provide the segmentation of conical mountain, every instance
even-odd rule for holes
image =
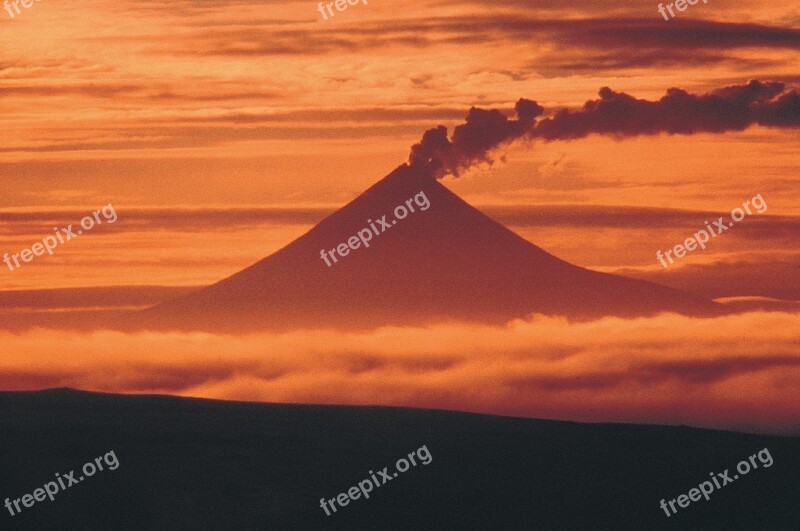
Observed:
[[[537,247],[460,199],[437,181],[423,176],[404,164],[286,247],[226,279],[195,292],[144,311],[129,322],[137,328],[199,330],[233,333],[304,328],[366,329],[387,325],[421,325],[454,320],[496,324],[535,313],[565,316],[579,321],[609,315],[629,317],[671,312],[692,315],[709,315],[721,312],[718,304],[652,283],[592,271],[565,262]],[[341,247],[347,256],[321,257],[321,250],[331,251],[361,232],[367,242],[366,248],[359,238],[350,241],[356,249]],[[395,219],[395,210],[400,204],[410,211],[404,219]]]

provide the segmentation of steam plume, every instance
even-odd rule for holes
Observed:
[[[510,119],[497,110],[470,109],[465,123],[456,127],[450,139],[447,134],[447,128],[441,125],[425,132],[421,141],[412,147],[409,162],[412,166],[420,168],[433,177],[440,178],[448,174],[458,176],[466,169],[478,163],[493,163],[492,152],[516,140],[541,138],[545,140],[576,139],[595,133],[621,138],[640,135],[714,133],[743,130],[753,125],[776,127],[800,127],[800,93],[778,82],[763,82],[754,80],[745,85],[729,86],[701,95],[691,94],[681,89],[671,87],[659,101],[642,100],[603,86],[599,92],[600,99],[587,101],[579,110],[559,110],[552,117],[536,120],[545,110],[533,100],[520,99],[515,106],[516,119]]]

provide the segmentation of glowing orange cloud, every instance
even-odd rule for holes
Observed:
[[[0,388],[16,390],[66,386],[119,393],[161,393],[227,399],[307,403],[399,405],[590,421],[661,422],[781,432],[800,430],[800,406],[795,395],[800,382],[800,313],[752,313],[724,318],[698,319],[674,316],[635,320],[607,319],[575,325],[547,317],[515,322],[504,328],[451,325],[425,329],[386,328],[368,334],[304,333],[235,337],[204,334],[126,334],[103,332],[86,335],[39,331],[18,335],[0,335],[7,354],[0,362]]]

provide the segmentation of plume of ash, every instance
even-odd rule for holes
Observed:
[[[461,171],[481,162],[493,163],[489,152],[500,146],[528,136],[535,126],[537,117],[545,110],[533,100],[520,99],[515,106],[516,119],[510,119],[496,109],[486,110],[473,107],[469,111],[464,124],[455,127],[452,138],[448,139],[447,128],[441,125],[425,132],[421,142],[412,146],[409,163],[413,167],[420,168],[432,176],[440,178],[448,174],[458,176]]]
[[[465,170],[479,163],[493,164],[492,152],[517,140],[539,138],[545,140],[575,139],[597,134],[622,138],[640,135],[714,133],[743,130],[753,125],[773,127],[800,127],[800,93],[778,82],[764,82],[753,80],[747,84],[721,88],[702,95],[691,94],[682,89],[670,88],[662,98],[656,101],[642,100],[604,86],[599,92],[600,99],[589,100],[579,109],[562,109],[549,118],[537,119],[545,110],[533,100],[521,99],[515,105],[516,119],[510,119],[496,109],[488,110],[471,107],[464,124],[455,127],[452,137],[448,139],[447,128],[441,125],[425,132],[420,142],[412,146],[408,164],[437,179],[447,175],[458,176]]]

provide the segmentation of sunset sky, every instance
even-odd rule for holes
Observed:
[[[409,149],[430,127],[459,125],[471,106],[511,111],[519,97],[537,101],[547,111],[579,107],[605,87],[653,101],[675,86],[698,94],[756,79],[800,86],[800,6],[782,0],[701,2],[665,22],[655,2],[537,1],[369,0],[323,21],[315,2],[251,1],[41,0],[13,17],[0,9],[0,253],[15,253],[110,203],[120,217],[13,271],[0,263],[0,321],[27,313],[106,307],[144,307],[179,291],[129,291],[118,299],[35,299],[28,290],[109,286],[201,286],[224,278],[281,248],[408,159]],[[800,384],[800,261],[799,128],[754,127],[738,132],[541,141],[509,146],[491,169],[486,164],[442,182],[456,194],[548,252],[577,265],[681,287],[706,298],[760,297],[780,301],[790,311],[701,320],[671,316],[631,322],[611,319],[580,325],[535,317],[505,329],[458,328],[391,330],[319,339],[313,333],[255,338],[253,344],[214,336],[79,334],[52,331],[0,332],[0,389],[62,386],[125,392],[158,392],[239,399],[417,405],[586,420],[655,421],[799,430],[800,411],[785,398]],[[666,270],[654,257],[760,193],[769,207]],[[102,348],[118,351],[114,363],[97,364]],[[141,353],[171,350],[169,363]],[[520,406],[511,405],[524,388],[532,391]],[[604,382],[570,387],[576,377]],[[558,346],[558,337],[575,334],[574,342]],[[282,352],[297,358],[296,366],[278,358]],[[608,343],[606,333],[620,334],[620,343]],[[534,348],[540,341],[553,345],[551,351]],[[311,368],[314,355],[329,362]],[[710,407],[693,412],[708,397]]]

